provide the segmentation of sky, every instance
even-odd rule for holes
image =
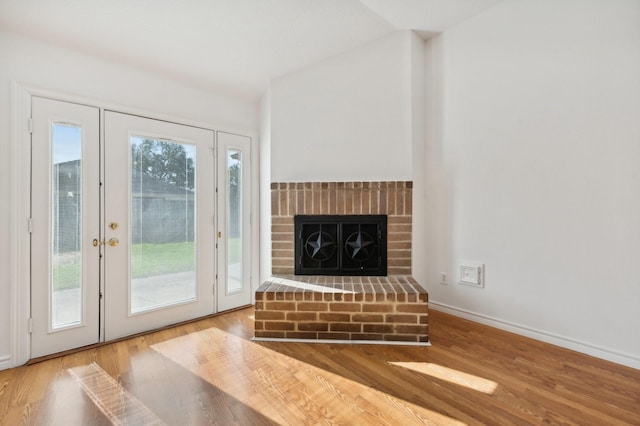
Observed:
[[[53,138],[52,149],[53,163],[56,164],[81,159],[81,148],[82,131],[81,127],[67,124],[55,123],[53,126]]]

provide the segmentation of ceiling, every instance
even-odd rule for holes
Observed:
[[[366,43],[394,31],[413,29],[425,34],[442,31],[504,0],[181,0],[0,0],[0,28],[98,57],[185,82],[204,89],[252,100],[258,99],[267,89],[272,79]]]

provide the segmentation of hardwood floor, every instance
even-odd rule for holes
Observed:
[[[139,424],[217,424],[221,425],[304,424],[404,425],[423,424],[513,424],[640,425],[640,370],[628,368],[433,311],[430,315],[431,347],[252,342],[254,309],[250,308],[10,370],[0,371],[0,425],[38,424],[64,425]]]

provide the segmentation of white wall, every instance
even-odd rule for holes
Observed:
[[[261,198],[262,225],[261,258],[263,280],[269,275],[271,260],[270,207],[269,182],[414,180],[414,222],[421,216],[424,209],[424,108],[424,40],[409,31],[396,32],[363,46],[289,74],[273,81],[269,92],[261,102],[262,189]],[[414,251],[424,251],[421,240],[414,242]],[[422,268],[415,268],[417,280],[425,275]],[[423,229],[423,223],[414,223],[415,230]]]
[[[11,365],[10,294],[12,274],[11,253],[12,243],[10,239],[11,229],[25,225],[22,220],[10,218],[13,206],[9,205],[12,185],[16,185],[17,172],[11,163],[13,142],[12,135],[13,106],[12,81],[57,92],[115,105],[121,105],[131,110],[147,112],[158,118],[170,118],[223,130],[239,132],[252,135],[257,127],[257,109],[255,104],[218,95],[114,64],[97,60],[56,47],[33,41],[5,32],[0,32],[0,153],[0,244],[0,369]]]
[[[411,48],[412,32],[396,32],[361,47],[289,74],[273,81],[271,87],[271,182],[308,181],[372,181],[412,179],[411,98]]]
[[[427,288],[436,307],[639,368],[640,364],[640,276],[638,272],[640,250],[640,2],[633,0],[523,0],[515,2],[504,2],[430,40],[427,45],[427,197],[430,208],[428,236],[431,243],[420,262],[428,263]],[[448,273],[451,281],[461,258],[486,263],[486,288],[478,289],[456,284],[440,285],[440,271]]]

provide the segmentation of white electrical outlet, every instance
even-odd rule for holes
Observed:
[[[459,273],[458,280],[459,284],[467,285],[477,287],[484,287],[485,279],[484,266],[485,265],[479,262],[465,261],[461,261],[459,264]]]
[[[440,283],[444,285],[446,285],[448,284],[448,280],[447,273],[443,272],[441,272],[440,275]]]

